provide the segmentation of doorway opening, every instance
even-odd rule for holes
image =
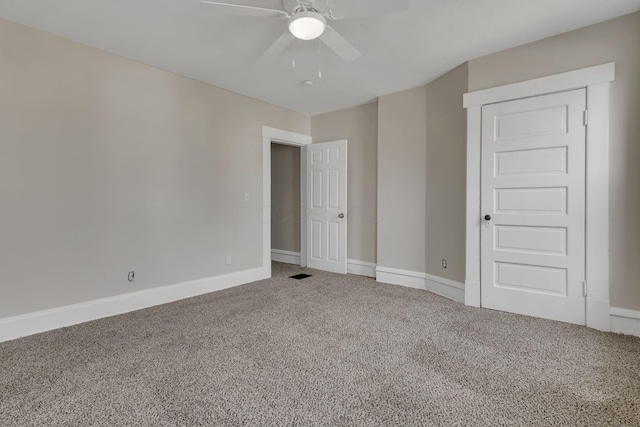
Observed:
[[[299,182],[300,194],[300,233],[299,244],[300,252],[299,265],[343,274],[347,274],[347,228],[346,224],[347,190],[347,140],[332,141],[315,144],[311,147],[312,138],[309,136],[263,126],[263,207],[262,211],[263,233],[263,247],[262,274],[264,278],[271,278],[272,244],[272,143],[298,147],[300,156],[300,178]]]
[[[275,261],[293,264],[302,265],[301,254],[301,237],[304,231],[301,226],[303,214],[304,192],[301,185],[301,147],[272,142],[271,147],[271,260]]]
[[[297,147],[300,158],[300,173],[299,177],[300,199],[300,224],[299,245],[300,249],[299,260],[299,265],[304,267],[307,263],[306,248],[307,244],[306,237],[306,216],[305,207],[307,185],[306,180],[306,147],[311,144],[312,140],[310,136],[264,126],[262,130],[263,144],[263,205],[262,214],[263,232],[262,263],[263,277],[271,278],[272,246],[272,220],[271,216],[272,210],[272,178],[271,174],[272,154],[272,143],[289,146]]]

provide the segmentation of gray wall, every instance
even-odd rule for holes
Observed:
[[[310,118],[0,19],[0,193],[0,282],[2,293],[0,318],[260,266],[261,262],[262,209],[261,202],[261,124],[312,135],[316,141],[349,138],[349,189],[350,207],[349,258],[376,263],[380,266],[428,273],[460,281],[464,280],[464,154],[465,114],[461,106],[461,93],[615,61],[618,75],[612,86],[611,123],[611,305],[640,310],[640,167],[640,12],[624,17],[473,60],[425,86],[382,97],[375,103]],[[126,282],[126,273],[135,268],[137,275],[134,284]],[[448,258],[449,269],[440,269],[440,258]],[[228,253],[235,261],[228,267],[223,260]],[[245,203],[244,194],[249,192],[252,200]]]
[[[612,306],[640,310],[640,166],[640,58],[640,11],[633,14],[470,61],[469,66],[469,90],[477,90],[554,74],[609,62],[616,61],[616,81],[611,84],[610,197],[610,234],[611,300]]]
[[[311,122],[307,116],[276,107],[4,20],[0,20],[0,211],[0,318],[196,279],[258,267],[262,264],[262,124],[309,135]],[[136,270],[136,281],[131,285],[127,280],[127,271]],[[225,265],[225,255],[233,255],[233,264]],[[244,193],[251,193],[251,202],[245,202]]]
[[[462,106],[462,95],[468,91],[468,68],[465,63],[425,86],[379,98],[378,209],[378,266],[429,274],[461,282],[465,279],[466,122],[466,112]],[[447,260],[447,268],[443,270],[441,262],[443,258]]]
[[[360,106],[314,116],[311,120],[311,130],[314,142],[319,142],[343,139],[348,139],[348,259],[376,263],[376,205],[377,155],[378,129],[377,125],[378,107],[377,103],[371,103]]]
[[[465,278],[466,176],[466,112],[462,106],[462,97],[468,88],[468,65],[464,64],[426,85],[426,213],[425,237],[426,249],[426,273],[464,283]],[[447,259],[447,269],[442,268],[441,259]]]
[[[421,87],[381,97],[378,101],[378,195],[377,266],[425,273],[425,184],[427,176],[426,171],[426,88]]]
[[[300,212],[301,207],[300,194],[300,148],[279,144],[271,144],[271,248],[293,252],[300,252],[300,231],[301,223]]]

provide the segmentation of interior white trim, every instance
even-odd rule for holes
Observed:
[[[586,174],[586,277],[588,284],[586,326],[605,331],[610,330],[610,312],[609,231],[609,126],[609,82],[595,83],[587,85],[587,108],[588,112]],[[615,79],[613,73],[610,80]]]
[[[617,333],[632,335],[640,337],[640,311],[611,307],[610,311],[611,323],[611,331]]]
[[[347,259],[347,269],[349,274],[357,275],[375,278],[376,276],[376,264],[359,260]],[[286,263],[300,265],[300,258],[301,254],[300,252],[284,251],[285,250],[271,249],[271,256],[273,261]]]
[[[448,279],[424,273],[410,271],[378,266],[376,269],[376,280],[383,283],[393,284],[425,290],[453,300],[462,303],[464,302],[464,284]]]
[[[288,131],[270,127],[266,126],[262,126],[262,133],[263,137],[268,137],[271,141],[281,143],[286,145],[301,146],[311,144],[312,140],[311,136]]]
[[[312,136],[305,135],[266,126],[262,126],[263,148],[263,204],[262,211],[263,233],[263,261],[262,266],[267,277],[271,277],[271,143],[274,142],[282,144],[300,147],[300,158],[301,180],[300,184],[301,192],[301,223],[300,227],[301,235],[301,247],[300,266],[306,266],[306,208],[305,204],[306,196],[306,146],[312,143]]]
[[[0,342],[77,324],[89,321],[121,314],[212,292],[264,279],[264,272],[262,268],[243,271],[170,285],[66,306],[0,319]]]
[[[612,316],[629,318],[632,319],[640,320],[640,311],[633,310],[614,307],[611,307],[610,312]]]
[[[291,264],[300,265],[300,256],[301,258],[300,252],[294,252],[275,249],[271,249],[271,260],[273,261]]]
[[[464,284],[459,282],[437,276],[426,274],[425,283],[427,290],[460,303],[464,303]]]
[[[481,185],[480,181],[481,143],[481,106],[488,104],[526,97],[586,87],[589,118],[587,129],[586,226],[586,246],[588,294],[586,304],[586,326],[605,331],[611,330],[609,291],[609,242],[608,227],[603,225],[609,224],[609,164],[608,160],[609,142],[609,82],[615,80],[615,62],[588,68],[464,94],[464,106],[468,108],[467,161],[466,282],[465,304],[480,307],[480,205]]]
[[[473,281],[465,280],[464,304],[468,306],[476,307],[480,307],[480,281]]]
[[[376,268],[376,280],[383,283],[399,285],[425,290],[426,286],[425,283],[427,274],[423,273],[378,266]]]
[[[465,305],[481,307],[480,271],[481,233],[480,225],[481,211],[481,188],[480,184],[481,170],[481,106],[476,106],[467,109],[467,172],[466,217],[465,276]]]
[[[349,274],[351,274],[369,277],[376,278],[376,264],[368,262],[350,259],[347,259],[347,270]]]
[[[610,82],[615,80],[615,63],[612,62],[586,68],[525,81],[472,92],[463,95],[463,106],[467,108],[505,101],[582,88],[599,83]]]

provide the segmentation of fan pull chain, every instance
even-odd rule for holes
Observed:
[[[292,67],[294,68],[296,67],[295,58],[295,37],[294,37],[291,45],[292,47]]]
[[[319,38],[318,39],[318,78],[322,79],[321,62],[321,42]]]

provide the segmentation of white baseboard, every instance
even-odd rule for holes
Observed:
[[[465,294],[464,289],[464,284],[459,282],[437,276],[426,274],[426,284],[427,290],[460,303],[464,303]]]
[[[0,319],[0,342],[6,341],[34,334],[133,311],[200,295],[248,283],[267,278],[265,269],[259,268],[239,272],[150,289],[51,309]]]
[[[300,260],[301,256],[300,252],[294,252],[275,249],[271,249],[271,257],[272,261],[298,265],[300,265]]]
[[[377,266],[376,269],[376,280],[383,283],[399,285],[414,288],[426,290],[426,277],[425,273],[422,273]]]
[[[640,311],[611,307],[610,311],[611,323],[611,330],[612,332],[640,337]]]
[[[348,273],[375,278],[376,274],[375,270],[376,266],[375,263],[371,263],[352,259],[347,259],[347,267]],[[301,255],[300,252],[294,252],[275,249],[271,249],[271,257],[272,261],[280,262],[289,264],[300,265],[300,259]]]
[[[376,278],[376,264],[352,259],[347,259],[347,271],[351,274],[369,277]]]
[[[457,302],[464,303],[464,284],[455,281],[423,273],[396,269],[385,267],[376,267],[376,280],[380,282],[405,286],[429,291]]]

